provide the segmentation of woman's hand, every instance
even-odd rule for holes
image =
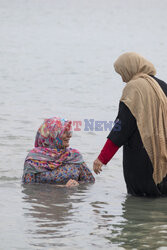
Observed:
[[[102,171],[101,167],[102,169],[103,164],[98,158],[94,161],[93,165],[93,169],[96,174],[98,174]]]
[[[72,179],[71,179],[66,183],[66,187],[70,187],[77,186],[80,184],[78,182]]]

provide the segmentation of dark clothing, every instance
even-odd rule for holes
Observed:
[[[128,193],[133,195],[140,196],[147,196],[154,197],[159,196],[163,194],[167,194],[167,179],[166,177],[160,185],[156,185],[152,177],[153,171],[153,167],[149,157],[143,145],[139,131],[137,126],[135,117],[133,116],[131,112],[126,105],[122,102],[120,102],[118,115],[116,119],[116,124],[113,128],[108,137],[113,143],[120,147],[123,145],[123,164],[124,176],[127,188]],[[160,80],[155,77],[153,77],[161,87],[167,97],[167,84]],[[118,130],[118,124],[121,127]]]

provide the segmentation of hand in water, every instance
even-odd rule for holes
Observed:
[[[66,183],[66,187],[70,187],[77,186],[80,184],[78,182],[72,179],[71,179]]]
[[[93,165],[93,169],[96,174],[98,174],[102,171],[101,167],[102,169],[103,164],[98,158],[94,161]]]

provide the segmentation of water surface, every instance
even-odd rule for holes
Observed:
[[[75,147],[81,151],[88,165],[92,171],[92,163],[97,156],[106,139],[109,131],[84,131],[84,119],[92,119],[102,121],[114,121],[117,113],[119,100],[124,85],[119,77],[113,70],[113,63],[120,54],[127,51],[136,51],[142,54],[152,61],[157,69],[158,77],[167,80],[166,67],[167,63],[166,50],[167,39],[166,2],[155,0],[131,0],[123,1],[119,0],[89,1],[63,0],[59,1],[29,0],[0,0],[0,122],[1,126],[0,135],[0,224],[0,249],[110,249],[167,249],[167,242],[167,202],[166,198],[156,199],[136,198],[127,196],[122,170],[122,148],[118,152],[107,166],[103,168],[101,175],[96,176],[96,183],[92,185],[84,185],[69,189],[56,187],[52,185],[22,185],[21,180],[23,165],[26,154],[33,146],[36,131],[44,118],[60,115],[69,119],[82,122],[81,131],[75,131],[71,140],[71,147]]]

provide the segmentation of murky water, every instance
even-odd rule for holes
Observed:
[[[117,0],[94,0],[90,1],[86,0],[54,0],[0,0],[0,122],[1,126],[0,137],[0,249],[100,249],[167,249],[167,198],[155,199],[136,198],[127,196],[122,171],[122,153],[121,149],[97,177],[95,185],[85,185],[69,189],[56,187],[52,185],[32,185],[22,186],[21,179],[24,160],[27,153],[33,146],[35,134],[38,127],[45,118],[59,115],[75,121],[81,121],[80,131],[74,131],[71,146],[81,150],[88,165],[92,170],[92,162],[97,156],[109,131],[85,131],[85,119],[97,121],[113,121],[117,113],[118,102],[124,85],[114,71],[112,65],[117,56],[126,51],[136,51],[144,55],[154,63],[160,78],[167,80],[167,65],[166,46],[167,42],[166,1],[150,0],[129,0],[125,1]]]

